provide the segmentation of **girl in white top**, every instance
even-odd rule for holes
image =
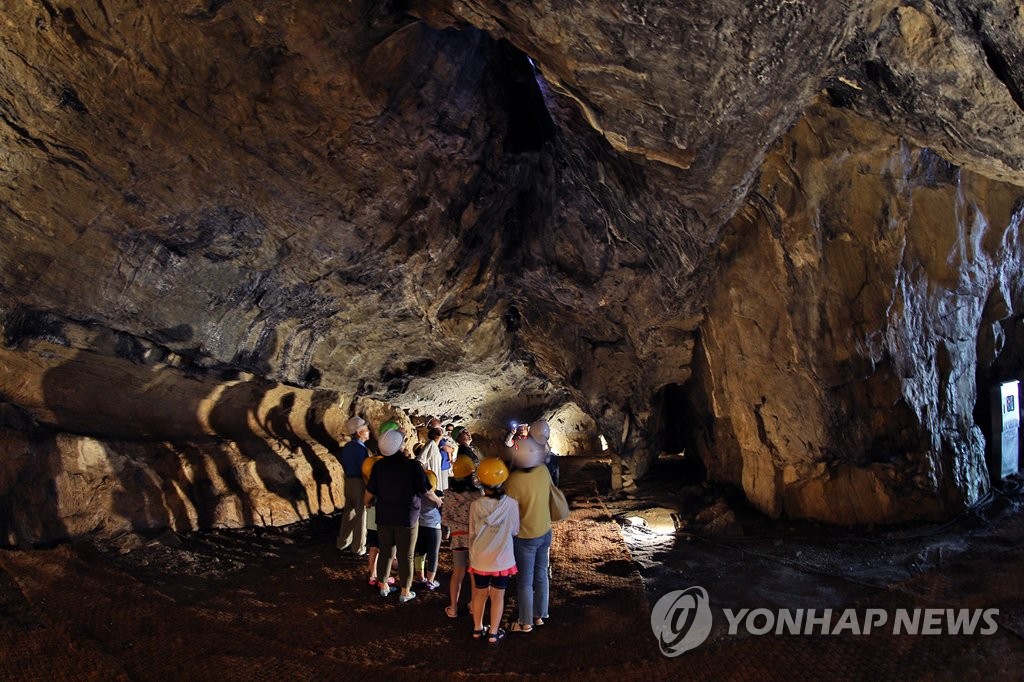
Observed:
[[[470,507],[469,530],[470,571],[476,588],[472,601],[475,640],[487,635],[488,643],[498,643],[505,635],[505,631],[499,627],[503,613],[505,592],[510,577],[517,573],[513,548],[513,536],[519,532],[520,519],[518,503],[504,494],[502,486],[509,473],[503,462],[496,458],[489,458],[481,462],[477,470],[478,479],[484,488],[484,495],[473,502]],[[489,601],[490,607],[490,631],[483,626],[484,609]]]

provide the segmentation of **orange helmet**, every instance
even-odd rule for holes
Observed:
[[[361,469],[364,482],[368,482],[372,469],[375,464],[382,457],[369,455],[363,462]]]
[[[488,457],[479,464],[476,471],[477,477],[481,483],[485,486],[494,488],[500,486],[508,479],[509,473],[508,467],[501,459],[494,457]]]
[[[464,478],[473,474],[477,468],[471,457],[463,455],[458,457],[452,465],[452,476],[457,479]]]

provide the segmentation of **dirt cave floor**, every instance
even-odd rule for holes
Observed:
[[[336,517],[316,517],[290,527],[124,538],[117,544],[72,543],[45,550],[0,550],[0,680],[195,680],[501,678],[611,680],[696,679],[1021,679],[1024,674],[1024,497],[1020,479],[1006,482],[980,505],[944,525],[854,529],[772,521],[751,511],[734,493],[687,480],[687,463],[671,457],[657,461],[649,483],[625,494],[611,494],[609,461],[598,458],[563,458],[562,485],[574,509],[570,519],[557,525],[553,543],[550,621],[530,634],[511,633],[495,646],[471,639],[472,624],[463,606],[457,620],[445,617],[451,554],[443,550],[437,592],[416,588],[417,598],[404,605],[368,587],[366,561],[335,549]],[[731,634],[725,611],[743,609],[832,609],[832,613],[884,611],[890,622],[866,635],[848,628],[837,634],[756,634],[741,624]],[[696,585],[707,591],[713,619],[706,641],[676,656],[663,655],[652,627],[651,610],[664,595]],[[899,609],[999,609],[993,634],[893,634],[892,620]],[[516,613],[515,587],[506,598],[506,620]]]

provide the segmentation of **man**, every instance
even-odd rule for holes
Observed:
[[[417,461],[394,455],[402,448],[405,437],[401,430],[392,430],[382,435],[379,444],[382,458],[373,466],[363,499],[365,506],[375,505],[379,545],[377,572],[378,577],[390,574],[391,552],[394,547],[398,563],[400,589],[399,602],[404,603],[415,598],[416,593],[411,591],[413,576],[413,560],[417,537],[422,495],[439,507],[443,501],[433,491],[422,467]],[[386,597],[394,590],[384,583],[378,582],[381,596]]]
[[[508,448],[513,448],[517,447],[518,441],[525,439],[529,436],[529,423],[523,423],[519,424],[513,423],[511,431],[508,434],[505,440],[505,446]]]
[[[337,548],[343,551],[350,548],[354,556],[363,556],[367,553],[366,544],[366,509],[363,503],[365,485],[362,476],[362,464],[369,454],[365,444],[369,438],[369,428],[365,420],[355,415],[345,423],[345,431],[349,434],[351,439],[343,448],[340,457],[345,476],[344,491],[344,503],[340,530],[337,540]]]
[[[529,424],[513,422],[504,442],[505,446],[505,450],[500,454],[500,458],[510,466],[516,465],[517,460],[521,459],[519,451],[521,442],[527,439],[529,435]]]
[[[472,460],[475,466],[480,463],[480,457],[472,446],[472,433],[467,429],[462,427],[458,427],[453,431],[453,435],[458,443],[457,458],[466,457]]]

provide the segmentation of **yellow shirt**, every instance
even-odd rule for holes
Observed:
[[[543,536],[551,530],[551,522],[549,501],[550,495],[551,478],[546,466],[538,465],[529,470],[516,470],[511,473],[505,485],[505,493],[518,502],[520,514],[520,529],[518,537],[522,539],[531,539]]]

